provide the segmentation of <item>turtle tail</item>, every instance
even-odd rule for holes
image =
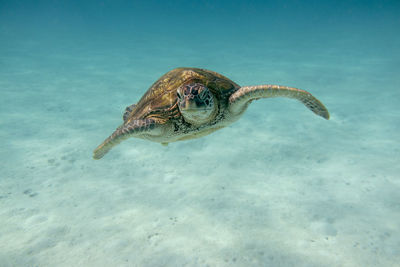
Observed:
[[[330,115],[327,109],[320,101],[307,91],[295,88],[283,86],[275,85],[258,85],[256,86],[246,86],[242,87],[232,94],[229,99],[230,107],[230,111],[234,114],[239,114],[245,111],[247,107],[252,101],[260,98],[283,97],[291,98],[299,100],[301,102],[309,109],[317,115],[329,120]]]

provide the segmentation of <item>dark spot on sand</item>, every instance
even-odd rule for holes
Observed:
[[[177,217],[170,217],[169,219],[171,220],[173,225],[175,225],[175,224],[177,221]]]
[[[32,190],[30,189],[25,189],[27,190],[23,191],[23,194],[31,194],[32,192]]]
[[[159,233],[155,233],[148,235],[148,237],[146,238],[150,239],[154,237],[159,235]]]
[[[22,192],[24,193],[22,194],[29,195],[29,197],[34,197],[38,195],[38,193],[37,192],[33,192],[32,189],[28,189]]]

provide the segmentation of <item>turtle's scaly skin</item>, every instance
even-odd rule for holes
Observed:
[[[243,87],[237,92],[230,97],[230,106],[232,111],[235,110],[239,111],[241,107],[242,108],[246,108],[249,103],[254,99],[262,98],[275,97],[283,97],[292,98],[296,99],[300,101],[308,108],[316,114],[326,119],[329,119],[329,112],[322,103],[308,92],[300,89],[290,87],[275,85],[259,85],[257,86],[247,86]],[[242,105],[235,105],[239,103]]]
[[[94,159],[100,159],[114,146],[129,137],[137,137],[164,144],[177,141],[197,138],[209,134],[230,124],[239,119],[248,106],[252,101],[260,98],[279,97],[287,97],[297,99],[316,114],[329,120],[329,113],[322,103],[306,91],[300,89],[276,85],[240,86],[222,75],[209,70],[194,68],[177,68],[165,74],[150,87],[137,104],[127,107],[123,117],[124,123],[94,151]]]

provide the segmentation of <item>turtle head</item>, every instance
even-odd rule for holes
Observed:
[[[178,101],[178,105],[179,109],[185,120],[190,123],[198,125],[205,123],[209,121],[215,116],[216,112],[216,105],[214,101],[214,97],[212,93],[208,88],[203,85],[198,83],[193,83],[195,84],[190,84],[179,87],[177,91]]]

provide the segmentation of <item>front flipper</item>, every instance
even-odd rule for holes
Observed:
[[[142,135],[140,134],[152,133],[156,134],[158,128],[160,130],[160,125],[156,121],[152,119],[144,119],[140,120],[134,120],[128,123],[124,124],[116,129],[112,135],[108,137],[105,141],[94,150],[93,158],[98,159],[102,158],[105,154],[115,146],[127,138]]]
[[[242,87],[230,96],[229,100],[230,106],[230,110],[232,114],[237,115],[245,111],[248,105],[253,100],[261,98],[280,97],[285,97],[297,99],[313,112],[317,115],[329,120],[329,113],[325,106],[317,99],[308,92],[300,89],[290,87],[275,85],[259,85],[257,86],[246,86]]]

